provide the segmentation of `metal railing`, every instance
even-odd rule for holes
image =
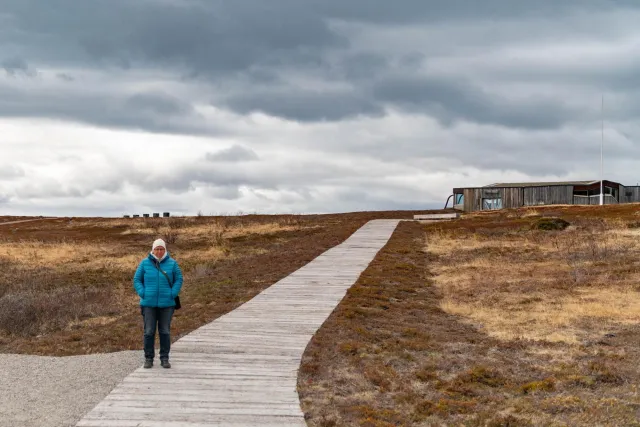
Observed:
[[[573,203],[579,205],[600,205],[600,195],[585,196],[579,195],[573,195]],[[612,195],[604,194],[604,204],[619,204],[618,200]]]

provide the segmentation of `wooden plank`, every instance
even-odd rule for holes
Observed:
[[[138,369],[125,378],[120,384],[76,425],[80,427],[134,427],[275,426],[281,427],[306,426],[297,393],[297,376],[302,355],[309,341],[392,234],[400,220],[374,220],[366,224],[341,244],[329,250],[231,312],[181,338],[173,344],[171,353],[172,369]]]
[[[79,427],[209,427],[213,426],[236,427],[259,426],[268,427],[294,426],[306,427],[304,420],[300,421],[295,417],[271,417],[263,418],[260,416],[235,416],[227,415],[214,418],[210,417],[206,422],[192,420],[188,421],[126,420],[90,419],[80,421],[77,425]]]

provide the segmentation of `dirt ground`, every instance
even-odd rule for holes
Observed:
[[[640,426],[640,369],[638,365],[640,334],[640,204],[602,207],[554,207],[465,215],[463,219],[442,224],[403,223],[310,343],[305,352],[297,385],[309,426],[595,426]]]

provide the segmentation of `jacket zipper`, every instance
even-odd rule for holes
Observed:
[[[160,285],[159,281],[160,273],[160,266],[158,261],[157,268],[157,283],[158,287],[157,292],[157,300],[156,307],[159,307],[159,301]]]

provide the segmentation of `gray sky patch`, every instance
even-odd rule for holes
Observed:
[[[248,148],[238,145],[233,145],[232,147],[215,152],[206,154],[206,160],[214,162],[238,162],[255,161],[259,160],[258,155],[252,150]]]

